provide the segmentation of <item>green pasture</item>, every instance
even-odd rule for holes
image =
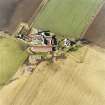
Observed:
[[[39,28],[46,30],[51,30],[51,31],[56,33],[58,36],[63,37],[71,37],[78,38],[83,35],[86,30],[91,22],[92,22],[94,17],[98,11],[101,5],[103,4],[104,0],[48,0],[46,7],[43,7],[39,13],[36,19],[34,20],[33,25],[34,27]]]
[[[23,43],[13,38],[0,38],[0,85],[2,85],[6,83],[13,75],[17,70],[22,63],[23,65],[23,63],[27,57],[28,55],[25,50],[26,49],[26,45]]]

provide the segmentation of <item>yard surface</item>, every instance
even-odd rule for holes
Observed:
[[[23,65],[23,63],[27,57],[28,55],[25,51],[25,45],[19,41],[15,40],[17,39],[9,38],[1,38],[0,41],[0,85],[6,84],[4,83],[7,82],[13,75],[17,70],[22,63]]]
[[[84,62],[82,63],[77,63],[73,56],[69,55],[68,54],[68,58],[62,61],[58,61],[54,64],[49,64],[45,62],[44,62],[37,67],[33,74],[28,77],[27,76],[23,76],[19,79],[4,87],[0,92],[0,105],[104,105],[105,103],[105,64],[104,66],[105,59],[105,55],[103,50],[97,47],[92,48],[92,47],[87,46],[82,48],[81,48],[79,52],[75,52],[74,54],[78,59],[82,55],[86,54],[84,57]]]
[[[47,4],[41,11],[35,20],[36,21],[32,24],[37,28],[39,28],[47,30],[52,30],[50,31],[57,33],[59,37],[61,36],[68,37],[72,37],[79,38],[82,34],[88,27],[94,17],[92,16],[95,16],[99,8],[103,2],[105,0],[64,0],[49,0]]]

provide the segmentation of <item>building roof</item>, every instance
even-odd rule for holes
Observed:
[[[31,50],[34,52],[51,52],[52,50],[52,46],[34,46],[30,48],[32,49]]]

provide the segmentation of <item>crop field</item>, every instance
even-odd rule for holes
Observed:
[[[25,51],[25,46],[24,44],[20,42],[15,40],[16,39],[10,38],[1,38],[0,41],[0,85],[2,85],[6,83],[17,70],[22,63],[24,62],[28,55]]]
[[[51,31],[56,33],[60,37],[70,37],[79,38],[85,32],[89,25],[92,21],[94,17],[103,3],[104,0],[64,0],[49,0],[46,6],[42,8],[42,9],[39,13],[37,17],[33,23],[33,25],[34,27],[43,29],[47,30],[51,30]]]
[[[84,54],[84,50],[88,49],[85,59],[83,63],[78,63],[73,60],[72,56],[68,54],[68,58],[62,61],[57,61],[57,62],[53,64],[49,64],[46,62],[41,63],[36,69],[33,73],[33,74],[28,77],[23,76],[17,80],[6,86],[0,91],[0,105],[105,105],[105,67],[104,63],[105,59],[105,54],[98,49],[94,49],[88,46],[81,49],[80,50],[80,54]],[[79,56],[76,51],[77,56],[78,55],[79,58]]]

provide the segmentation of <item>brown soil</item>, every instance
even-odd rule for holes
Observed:
[[[43,0],[8,0],[8,3],[7,0],[0,0],[0,9],[1,7],[0,11],[1,9],[0,16],[0,29],[2,30],[6,30],[10,32],[13,32],[15,29],[17,24],[19,24],[21,22],[28,22],[29,20],[33,15],[39,6],[42,1]]]
[[[103,48],[105,48],[105,3],[103,7],[97,16],[96,17],[92,24],[88,30],[85,36],[85,38],[86,38],[90,41],[99,46]]]

